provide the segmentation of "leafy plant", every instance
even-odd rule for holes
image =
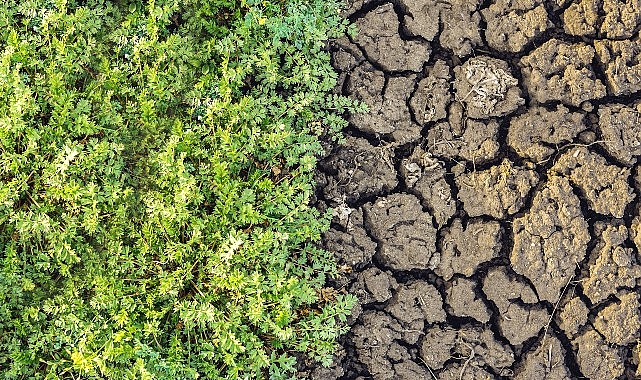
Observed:
[[[347,110],[358,112],[363,107],[331,92],[336,83],[324,42],[347,31],[346,21],[340,18],[335,0],[150,0],[146,1],[66,0],[9,0],[0,5],[0,366],[5,379],[105,379],[288,378],[294,375],[295,351],[304,352],[328,365],[338,335],[346,331],[345,320],[355,298],[339,295],[328,301],[317,296],[327,277],[337,273],[332,255],[313,245],[330,220],[309,205],[316,160],[322,149],[318,138],[336,138],[346,122],[338,115]]]

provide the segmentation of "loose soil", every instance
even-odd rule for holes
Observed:
[[[301,367],[300,377],[315,379],[535,379],[641,379],[641,216],[640,211],[641,157],[641,0],[354,0],[344,14],[359,28],[359,35],[334,41],[330,51],[341,82],[336,91],[367,103],[370,112],[349,116],[345,145],[327,147],[328,155],[318,168],[317,205],[335,212],[331,228],[323,237],[323,247],[335,253],[344,274],[330,283],[339,290],[356,295],[360,301],[349,321],[352,326],[330,368]]]

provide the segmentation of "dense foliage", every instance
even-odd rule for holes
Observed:
[[[330,219],[309,205],[321,133],[335,138],[345,122],[338,114],[354,107],[349,100],[330,93],[336,82],[323,41],[347,31],[334,0],[5,0],[0,6],[0,372],[4,379],[103,379],[288,378],[293,376],[296,350],[327,363],[354,299],[346,295],[327,300],[318,296],[327,276],[336,273],[332,255],[313,246]]]

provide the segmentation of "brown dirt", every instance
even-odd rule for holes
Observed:
[[[329,283],[358,297],[359,303],[349,321],[352,326],[329,369],[301,367],[301,377],[313,379],[453,379],[641,379],[641,224],[640,203],[641,107],[641,0],[354,0],[344,14],[359,28],[358,36],[337,40],[330,46],[340,85],[337,91],[367,103],[370,112],[349,116],[346,144],[334,147],[318,168],[318,207],[334,209],[331,229],[323,236],[323,247],[335,253],[344,274]]]

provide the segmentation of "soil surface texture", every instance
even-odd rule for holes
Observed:
[[[323,237],[323,246],[335,253],[343,275],[330,285],[360,299],[349,322],[352,326],[330,368],[301,368],[301,376],[312,379],[406,380],[421,379],[641,379],[641,220],[639,197],[641,193],[641,0],[354,0],[344,13],[360,32],[333,42],[330,48],[340,84],[336,91],[367,103],[370,112],[350,116],[345,145],[327,145],[327,157],[321,162],[317,176],[317,206],[334,211],[332,227]]]

